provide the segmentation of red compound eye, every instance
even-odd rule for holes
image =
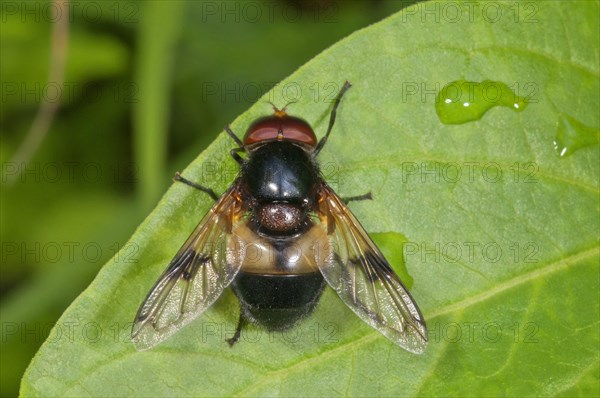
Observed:
[[[312,147],[317,145],[316,135],[311,127],[305,120],[295,117],[287,115],[284,111],[277,110],[274,115],[264,117],[257,120],[251,124],[246,133],[243,141],[244,145],[250,145],[261,142],[275,140],[286,140],[299,142]]]

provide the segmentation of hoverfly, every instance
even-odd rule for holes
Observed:
[[[245,322],[253,322],[272,330],[281,330],[290,327],[313,311],[326,284],[333,288],[345,304],[366,323],[403,348],[414,353],[423,352],[427,342],[427,331],[423,316],[409,293],[382,254],[347,206],[350,200],[369,199],[371,194],[341,200],[322,178],[316,158],[326,143],[334,124],[341,98],[351,85],[346,82],[334,101],[325,135],[319,141],[310,125],[303,119],[288,115],[285,107],[280,110],[273,106],[275,113],[252,122],[242,141],[227,126],[225,130],[238,145],[230,154],[241,165],[239,174],[228,190],[219,197],[209,188],[199,185],[176,174],[175,179],[209,194],[216,201],[162,274],[141,305],[134,320],[132,339],[139,350],[147,349],[161,342],[200,315],[217,300],[226,287],[231,285],[241,304],[240,316],[235,334],[228,342],[231,346],[238,340]]]

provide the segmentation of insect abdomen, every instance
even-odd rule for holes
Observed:
[[[261,324],[269,329],[276,330],[285,329],[294,325],[297,321],[310,314],[316,306],[325,285],[324,279],[319,271],[308,273],[292,275],[288,274],[277,274],[273,275],[249,273],[241,271],[236,277],[232,284],[233,289],[242,304],[242,310],[247,318]]]

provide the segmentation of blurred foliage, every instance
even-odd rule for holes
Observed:
[[[47,81],[51,47],[52,24],[57,18],[53,2],[3,2],[1,9],[0,66],[2,97],[0,113],[2,184],[0,209],[2,249],[0,277],[2,339],[0,349],[0,396],[16,396],[22,372],[56,320],[73,299],[88,285],[99,269],[125,242],[170,182],[170,175],[187,165],[232,120],[271,87],[321,51],[352,32],[407,6],[410,2],[380,1],[223,2],[129,2],[80,0],[71,4],[68,54],[64,88]],[[42,101],[60,101],[60,108],[41,147],[27,166],[9,162],[23,140]],[[7,185],[7,176],[24,170],[13,186]],[[143,128],[157,129],[152,135],[144,134]],[[143,182],[154,185],[143,190]]]

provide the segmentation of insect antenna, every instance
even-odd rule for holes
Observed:
[[[291,100],[293,101],[289,101],[283,108],[279,109],[274,103],[270,101],[265,101],[271,105],[276,115],[281,116],[285,115],[286,113],[287,108],[289,105],[297,102],[297,100]]]

